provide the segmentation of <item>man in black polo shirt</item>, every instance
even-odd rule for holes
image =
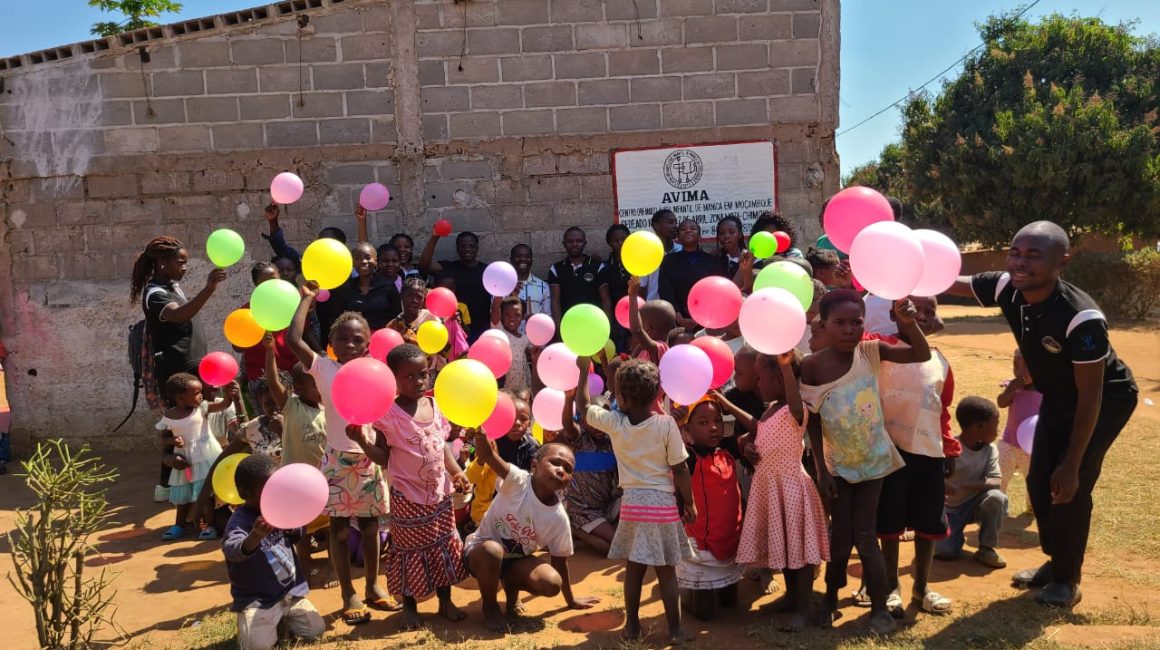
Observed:
[[[1117,357],[1109,342],[1106,320],[1094,301],[1084,292],[1059,277],[1069,259],[1067,234],[1053,222],[1037,221],[1022,228],[1011,243],[1007,258],[1007,272],[983,273],[961,278],[950,291],[954,295],[975,297],[983,306],[999,306],[1014,334],[1037,389],[1044,396],[1035,433],[1027,486],[1039,530],[1041,547],[1050,559],[1041,567],[1018,572],[1013,579],[1015,586],[1024,588],[1043,587],[1035,601],[1052,606],[1071,607],[1081,600],[1079,585],[1092,512],[1092,492],[1108,449],[1126,424],[1136,406],[1138,390],[1129,369]]]
[[[581,228],[574,226],[565,230],[563,243],[567,257],[550,267],[548,283],[550,287],[552,304],[552,317],[559,324],[564,313],[573,306],[585,303],[600,306],[612,322],[613,317],[609,295],[607,272],[605,265],[584,252],[586,247],[586,234]]]
[[[433,233],[422,252],[417,264],[423,272],[433,276],[444,274],[454,279],[456,298],[467,307],[471,322],[468,332],[468,342],[475,342],[490,326],[491,298],[484,288],[483,275],[487,265],[478,260],[479,238],[474,232],[465,231],[458,234],[456,238],[456,251],[459,259],[437,261],[433,260],[436,245],[440,236]]]

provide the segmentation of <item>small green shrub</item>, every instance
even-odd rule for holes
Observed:
[[[1095,299],[1107,316],[1115,318],[1138,320],[1147,318],[1160,304],[1160,252],[1152,249],[1143,249],[1126,253],[1081,253],[1074,256],[1064,272],[1064,278],[1084,290]]]

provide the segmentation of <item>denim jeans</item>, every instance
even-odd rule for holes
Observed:
[[[1008,498],[999,488],[980,492],[958,506],[947,506],[946,511],[950,532],[949,537],[936,543],[936,556],[954,556],[960,553],[964,544],[964,528],[972,522],[979,522],[979,547],[997,547],[999,530],[1008,510]]]

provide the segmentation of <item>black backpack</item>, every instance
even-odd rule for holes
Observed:
[[[146,321],[142,319],[132,325],[128,328],[127,343],[127,354],[129,363],[133,373],[133,396],[130,410],[123,420],[112,431],[117,431],[128,421],[135,411],[139,398],[140,391],[144,384],[143,380],[147,364],[151,362],[151,354],[146,325]]]

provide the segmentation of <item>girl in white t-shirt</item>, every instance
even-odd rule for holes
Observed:
[[[211,467],[221,451],[221,446],[211,432],[208,416],[212,413],[225,410],[232,404],[228,401],[206,402],[203,398],[201,381],[189,373],[176,373],[167,379],[164,388],[173,405],[164,412],[164,416],[156,425],[164,444],[174,446],[175,458],[169,481],[170,488],[169,501],[176,506],[176,522],[163,535],[164,542],[181,539],[190,527],[188,520],[191,508],[204,483],[209,476]],[[210,527],[208,539],[217,536]]]

